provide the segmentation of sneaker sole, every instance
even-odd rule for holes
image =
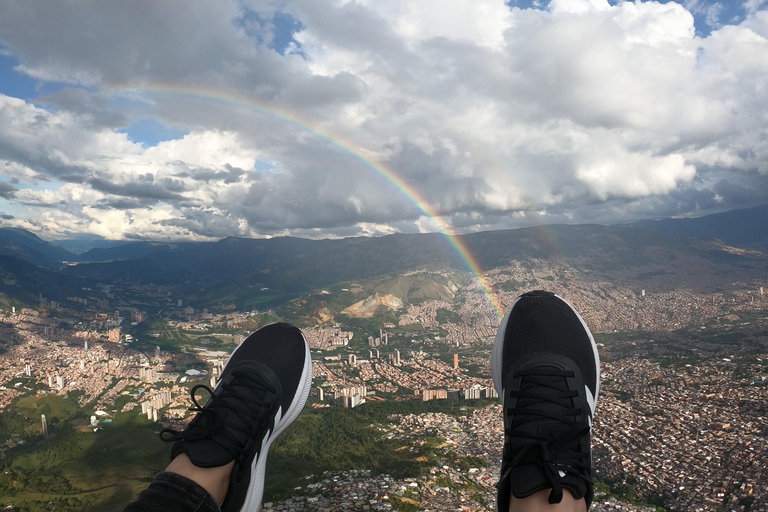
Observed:
[[[242,512],[254,512],[259,511],[263,497],[265,470],[268,452],[273,441],[299,416],[305,405],[311,389],[312,379],[312,367],[311,354],[306,339],[302,333],[305,350],[305,362],[297,391],[288,409],[276,425],[274,431],[265,437],[265,441],[261,450],[251,465],[251,484],[246,496],[244,503],[240,510]],[[242,345],[238,345],[229,357],[231,358]]]
[[[491,357],[492,375],[494,386],[503,404],[503,388],[502,384],[503,378],[502,368],[504,340],[508,322],[513,309],[522,296],[516,299],[505,315],[500,325],[495,339]],[[596,404],[598,400],[600,389],[600,361],[596,343],[590,330],[577,310],[567,301],[555,293],[555,296],[566,304],[576,315],[588,335],[593,352],[594,359],[596,370],[596,377],[594,403]]]

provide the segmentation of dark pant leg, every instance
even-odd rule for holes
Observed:
[[[164,472],[159,474],[146,490],[140,493],[138,499],[129,505],[124,512],[220,512],[220,508],[207,491],[191,480],[173,473]]]

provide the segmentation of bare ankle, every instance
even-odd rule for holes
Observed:
[[[202,468],[194,465],[189,459],[186,454],[182,453],[172,460],[165,471],[177,474],[195,482],[208,492],[215,501],[220,505],[222,504],[228,491],[231,472],[234,465],[234,461],[222,466],[210,468]]]
[[[561,502],[554,504],[550,504],[548,500],[551,489],[545,489],[525,498],[519,499],[511,495],[509,507],[509,512],[586,512],[586,503],[583,498],[578,500],[574,498],[569,491],[564,490]]]

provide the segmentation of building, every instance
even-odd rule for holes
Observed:
[[[457,353],[456,352],[453,356],[453,366],[454,370],[458,369],[459,367],[459,357]]]
[[[27,377],[31,377],[31,365],[29,364],[25,364],[25,374]]]
[[[56,379],[56,389],[60,391],[64,389],[65,385],[65,381],[63,376],[57,376]]]
[[[322,401],[324,400],[324,391],[321,387],[317,387],[316,389],[317,391],[317,395],[319,400]]]
[[[44,437],[48,438],[49,434],[48,426],[47,422],[46,417],[43,413],[41,417],[43,433]]]
[[[110,329],[108,332],[108,340],[111,342],[119,342],[121,338],[121,328],[117,327],[116,328]]]
[[[89,348],[88,340],[86,339],[84,342],[84,350],[87,352]]]
[[[349,364],[354,366],[357,362],[356,355],[352,354],[349,354],[348,358],[348,362]]]
[[[399,366],[401,363],[400,351],[397,349],[395,349],[394,354],[394,361],[393,361],[395,365]]]
[[[237,334],[239,335],[233,335],[233,342],[237,345],[239,346],[245,339],[246,338],[242,335]]]
[[[422,390],[422,401],[428,401],[438,399],[448,399],[448,389],[438,389],[436,390]]]
[[[152,368],[145,368],[143,367],[139,369],[139,379],[145,382],[152,383],[156,382],[157,380],[156,370]]]

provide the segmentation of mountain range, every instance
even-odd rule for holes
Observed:
[[[554,225],[460,235],[459,244],[468,250],[463,255],[441,234],[397,234],[374,238],[362,237],[333,240],[312,240],[288,237],[265,239],[226,238],[216,242],[126,242],[110,247],[99,247],[78,255],[21,229],[0,229],[0,293],[28,302],[39,291],[54,300],[96,283],[128,282],[173,285],[188,293],[194,293],[214,302],[226,300],[242,304],[246,297],[265,291],[275,298],[284,298],[336,283],[423,270],[468,270],[466,259],[468,254],[483,271],[503,267],[513,261],[556,261],[584,271],[605,272],[629,269],[662,268],[671,262],[693,257],[727,265],[741,265],[765,257],[759,250],[768,247],[768,205],[692,219],[669,219],[624,225]]]

